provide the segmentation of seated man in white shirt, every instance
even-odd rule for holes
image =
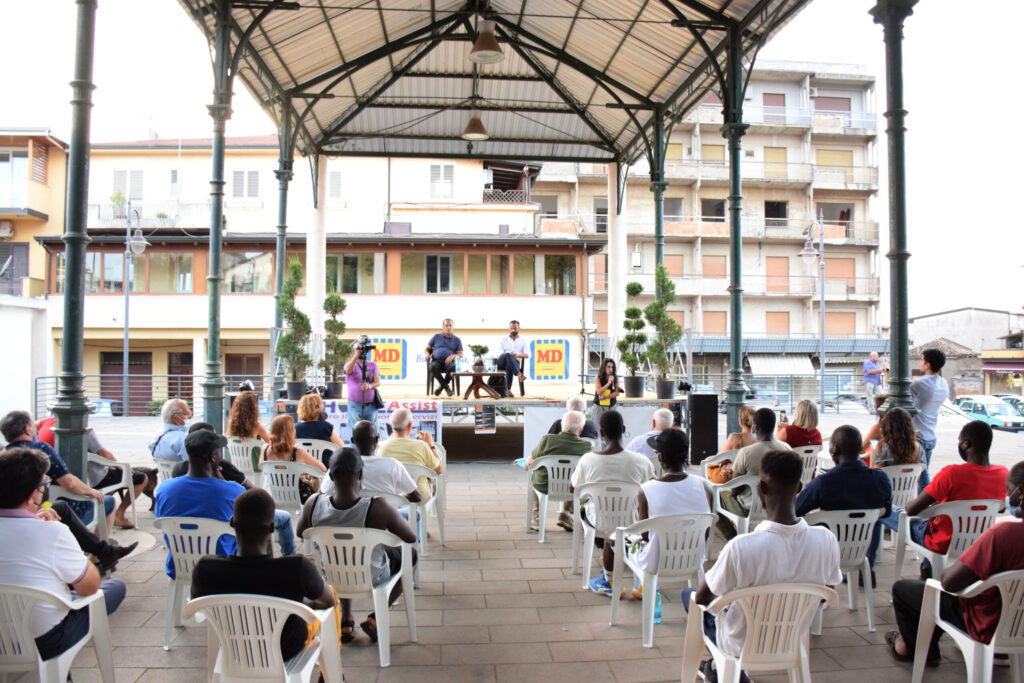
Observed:
[[[657,437],[662,431],[672,427],[674,420],[674,416],[671,410],[662,408],[655,411],[652,418],[652,430],[647,432],[633,438],[627,446],[627,450],[635,452],[650,458],[654,458],[657,454],[653,448],[648,444],[650,440]]]
[[[525,362],[530,356],[527,343],[519,334],[521,324],[516,319],[509,322],[509,335],[502,338],[500,343],[501,353],[497,358],[496,365],[497,369],[505,372],[505,397],[512,397],[512,377],[516,376],[520,381],[525,381],[525,375],[522,371]]]
[[[89,596],[102,588],[107,614],[113,613],[125,597],[126,585],[119,579],[101,580],[98,572],[83,553],[68,527],[60,523],[55,512],[42,508],[46,489],[50,482],[46,474],[51,466],[47,456],[35,449],[12,448],[0,455],[0,538],[4,538],[5,552],[0,554],[0,583],[22,586],[44,590],[70,600],[74,598],[69,585],[77,596]],[[73,611],[37,602],[31,617],[31,629],[40,657],[45,660],[58,656],[80,640],[89,629],[88,607]]]
[[[839,566],[839,546],[832,532],[823,527],[809,527],[803,519],[796,516],[795,504],[801,485],[802,459],[791,451],[770,451],[761,458],[756,494],[762,499],[766,513],[766,520],[760,523],[753,532],[736,537],[727,543],[696,593],[696,603],[707,606],[717,597],[742,588],[781,583],[808,583],[831,586],[843,581]],[[740,655],[745,631],[745,617],[736,605],[714,615],[705,612],[704,632],[724,652],[731,655]],[[700,667],[707,682],[717,682],[717,673],[713,667],[713,660],[706,660]],[[688,611],[693,589],[684,589],[682,595],[684,608]],[[750,681],[743,673],[740,681]]]
[[[351,434],[351,442],[363,460],[363,476],[362,485],[364,490],[402,495],[411,502],[417,503],[423,500],[415,481],[408,473],[402,463],[395,459],[374,455],[379,438],[376,424],[363,420],[353,426]],[[333,491],[333,481],[327,477],[321,485],[320,492],[330,496]]]

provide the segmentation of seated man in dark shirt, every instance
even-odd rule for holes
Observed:
[[[830,454],[836,466],[832,469],[814,478],[802,491],[796,501],[796,514],[801,517],[814,510],[854,510],[884,508],[882,519],[890,514],[892,498],[891,483],[887,475],[879,469],[869,468],[859,459],[862,441],[860,432],[854,426],[844,425],[833,431],[829,444]],[[874,528],[867,554],[868,563],[873,567],[880,539],[880,522]],[[872,583],[875,583],[874,572],[872,568]]]
[[[566,400],[566,412],[576,411],[582,413],[585,417],[587,406],[587,399],[581,395],[575,395]],[[592,439],[596,442],[599,437],[599,433],[596,423],[591,419],[585,419],[584,425],[582,431],[579,435],[582,439]],[[562,430],[562,417],[553,422],[547,434],[559,434]]]
[[[267,544],[274,531],[274,502],[268,491],[253,488],[243,493],[235,499],[230,525],[236,530],[237,554],[230,557],[204,556],[193,570],[191,598],[221,594],[256,594],[282,598],[302,603],[313,609],[324,609],[334,605],[334,599],[329,587],[313,564],[303,556],[295,555],[275,558],[266,553]],[[288,618],[281,635],[282,657],[287,660],[302,652],[307,639],[307,628],[305,622],[297,616],[293,615]]]

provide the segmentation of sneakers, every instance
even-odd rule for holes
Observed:
[[[602,569],[599,577],[596,577],[590,580],[589,585],[592,592],[609,597],[612,597],[612,586],[610,582],[606,577],[605,571]]]
[[[533,517],[530,522],[528,528],[528,533],[539,533],[539,520],[537,517]]]
[[[717,683],[718,680],[717,673],[713,659],[709,659],[700,663],[698,671],[701,677],[708,683]],[[740,675],[740,683],[751,683],[751,680],[745,672],[741,670]]]
[[[638,578],[631,592],[632,597],[637,600],[643,600],[643,586],[640,580]]]
[[[573,521],[572,516],[567,513],[563,511],[559,515],[557,522],[557,526],[570,533],[573,531]]]

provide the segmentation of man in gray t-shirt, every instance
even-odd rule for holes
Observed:
[[[920,367],[924,375],[911,384],[910,390],[916,411],[914,423],[918,439],[921,443],[925,468],[919,482],[919,492],[931,481],[928,469],[933,450],[936,444],[936,428],[939,409],[948,397],[948,385],[939,372],[946,362],[945,354],[939,349],[928,349],[923,352]]]

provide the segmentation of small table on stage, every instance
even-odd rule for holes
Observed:
[[[468,399],[471,392],[475,392],[473,396],[479,400],[481,389],[494,399],[499,399],[502,397],[493,388],[486,383],[486,379],[495,376],[505,377],[503,370],[497,372],[464,372],[454,373],[455,376],[462,377],[471,378],[472,380],[464,395],[464,400]]]

